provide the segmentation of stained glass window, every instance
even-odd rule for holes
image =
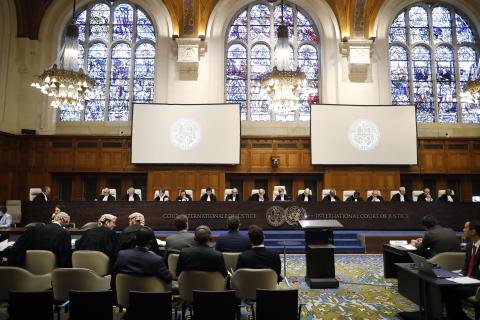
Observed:
[[[274,53],[277,36],[277,27],[281,24],[282,10],[282,5],[278,2],[275,3],[258,3],[252,4],[240,12],[233,19],[226,33],[226,91],[226,102],[231,103],[239,103],[241,107],[241,119],[245,121],[308,121],[310,117],[310,103],[318,102],[319,53],[319,37],[316,28],[309,17],[297,6],[290,4],[283,4],[283,21],[289,27],[290,52],[290,66],[298,66],[306,75],[309,87],[301,93],[301,105],[299,111],[284,115],[273,115],[269,107],[269,103],[266,96],[261,92],[259,81],[264,74],[270,71],[274,63]]]
[[[480,106],[461,102],[460,95],[466,84],[474,75],[478,58],[478,46],[474,31],[471,27],[467,19],[453,8],[445,5],[424,5],[418,4],[407,8],[396,16],[389,29],[389,39],[390,47],[389,51],[392,104],[397,105],[415,104],[417,108],[417,121],[427,123],[431,122],[448,123],[480,123]]]
[[[154,94],[155,70],[155,31],[151,20],[141,8],[132,4],[116,2],[112,4],[96,1],[89,5],[76,16],[76,23],[79,28],[79,64],[96,82],[93,98],[85,103],[85,110],[81,112],[60,112],[59,117],[60,121],[128,121],[132,102],[153,102]]]

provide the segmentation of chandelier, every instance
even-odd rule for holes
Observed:
[[[461,94],[462,101],[466,103],[480,104],[480,58],[479,60],[476,72],[474,72],[474,74],[469,81],[468,81],[464,90]]]
[[[290,51],[290,45],[288,39],[288,28],[284,22],[284,5],[282,0],[281,7],[281,24],[277,30],[278,37],[274,55],[275,59],[275,63],[272,71],[263,76],[260,83],[263,91],[268,97],[270,104],[268,108],[278,114],[288,114],[299,109],[300,103],[300,93],[307,85],[305,74],[297,69],[296,65],[290,65],[289,61]]]
[[[38,77],[38,81],[31,84],[31,86],[38,89],[44,94],[52,98],[51,106],[60,110],[69,111],[80,111],[84,109],[85,101],[93,97],[93,90],[95,83],[91,77],[84,73],[83,69],[79,68],[78,62],[79,42],[78,40],[79,32],[74,20],[75,8],[75,0],[73,2],[73,10],[72,21],[67,27],[64,44],[60,56],[59,61],[50,68],[46,70]]]

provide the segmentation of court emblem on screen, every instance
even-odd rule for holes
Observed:
[[[188,118],[181,118],[173,123],[170,128],[170,140],[175,147],[181,150],[186,151],[193,149],[198,145],[201,140],[202,136],[202,131],[201,127],[195,120]]]
[[[348,136],[350,144],[355,148],[362,151],[366,151],[374,149],[378,144],[380,140],[380,132],[379,128],[373,121],[366,119],[358,119],[351,124],[348,131]]]

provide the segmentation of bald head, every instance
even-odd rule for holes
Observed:
[[[211,232],[209,227],[204,225],[200,225],[202,226],[198,226],[195,231],[195,241],[199,243],[200,244],[208,244],[206,243],[210,240]]]

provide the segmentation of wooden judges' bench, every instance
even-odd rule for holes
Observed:
[[[346,229],[367,230],[417,230],[422,229],[421,223],[423,215],[432,214],[444,226],[459,230],[463,227],[464,222],[477,218],[480,211],[480,203],[393,203],[389,202],[379,203],[333,203],[311,202],[166,202],[128,202],[124,201],[106,202],[83,201],[41,203],[22,202],[22,221],[21,226],[31,222],[48,222],[55,206],[60,203],[65,206],[73,222],[79,227],[88,222],[97,221],[100,215],[108,213],[118,216],[117,227],[122,229],[128,225],[128,215],[134,212],[139,212],[145,215],[146,224],[152,228],[165,230],[174,229],[173,221],[176,215],[185,214],[189,217],[191,229],[204,223],[214,229],[226,229],[226,220],[229,215],[239,215],[243,229],[252,224],[256,224],[265,229],[299,229],[299,225],[290,225],[285,222],[276,228],[266,220],[269,216],[274,221],[281,221],[282,215],[296,216],[302,219],[316,220],[331,219],[338,220]]]

